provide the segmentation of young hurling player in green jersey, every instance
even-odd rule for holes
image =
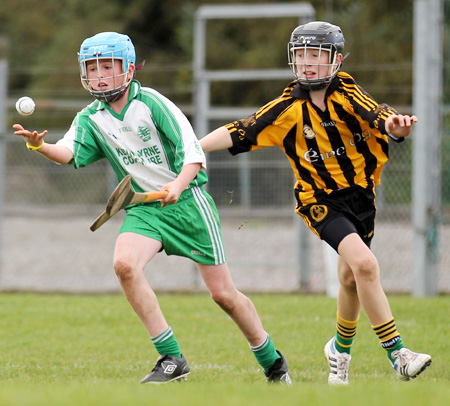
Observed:
[[[324,351],[329,367],[329,384],[347,384],[351,350],[362,306],[399,379],[408,380],[420,374],[431,362],[431,355],[412,352],[406,348],[396,328],[389,304],[380,282],[380,273],[377,261],[369,247],[374,233],[375,207],[375,186],[379,184],[382,167],[388,160],[388,139],[399,142],[409,135],[417,117],[399,114],[389,106],[377,103],[347,73],[339,72],[343,61],[344,37],[339,27],[326,22],[317,21],[298,26],[292,33],[288,47],[289,62],[296,79],[284,91],[280,97],[268,103],[256,113],[244,120],[239,120],[219,128],[199,141],[205,152],[228,148],[233,155],[269,146],[278,146],[284,151],[296,176],[295,194],[297,202],[296,211],[312,231],[336,250],[339,254],[338,273],[340,284],[337,303],[336,335],[325,345]]]
[[[61,140],[54,144],[43,142],[47,132],[28,131],[19,124],[14,125],[15,133],[25,139],[28,148],[60,164],[73,164],[76,169],[106,158],[120,180],[130,173],[133,187],[138,192],[166,190],[169,195],[160,201],[126,207],[125,218],[115,245],[114,268],[126,297],[146,328],[157,351],[160,355],[153,370],[143,379],[142,383],[164,383],[188,377],[190,369],[177,341],[160,308],[155,294],[144,275],[144,268],[158,252],[164,249],[167,254],[187,257],[194,261],[214,301],[233,319],[248,341],[258,362],[262,367],[269,382],[291,383],[287,362],[275,346],[264,329],[253,303],[235,288],[226,262],[218,214],[213,200],[202,187],[207,182],[204,154],[188,120],[172,102],[153,89],[143,87],[133,78],[137,69],[135,50],[129,37],[115,32],[104,32],[87,39],[82,44],[78,55],[82,85],[97,99],[77,114],[70,128]]]

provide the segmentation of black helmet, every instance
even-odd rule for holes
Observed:
[[[339,63],[336,62],[338,54],[342,54],[344,49],[344,37],[341,28],[327,22],[315,21],[299,26],[292,32],[290,40],[288,44],[288,58],[289,64],[299,85],[306,90],[320,90],[327,86],[336,75],[342,65],[342,61]],[[295,62],[295,51],[301,49],[305,50],[310,48],[315,49],[329,51],[329,58],[328,65],[330,69],[326,76],[315,79],[309,79],[302,77],[298,70],[298,66]]]

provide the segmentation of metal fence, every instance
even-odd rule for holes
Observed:
[[[69,166],[59,166],[26,149],[22,140],[14,135],[10,126],[18,120],[29,128],[44,129],[46,122],[64,123],[68,127],[76,111],[89,102],[82,90],[65,89],[63,95],[56,94],[51,97],[38,89],[29,95],[37,101],[37,111],[25,120],[14,111],[15,100],[24,94],[11,88],[6,99],[5,121],[8,127],[1,138],[3,162],[3,207],[1,221],[2,242],[1,249],[0,289],[100,292],[121,290],[112,267],[112,252],[121,217],[117,216],[93,234],[89,229],[90,224],[101,211],[117,181],[105,162],[99,162],[86,168],[75,170]],[[289,292],[296,291],[325,292],[330,282],[327,272],[327,250],[324,244],[310,233],[310,266],[301,268],[299,232],[304,226],[300,218],[294,214],[293,177],[289,164],[281,151],[271,147],[233,158],[225,151],[208,154],[209,191],[216,200],[221,216],[226,250],[232,274],[238,288],[247,291]],[[412,138],[401,144],[391,143],[390,160],[383,173],[383,182],[377,193],[378,214],[373,249],[380,263],[383,285],[388,292],[411,293],[413,284],[412,264],[413,252],[413,231],[411,223]],[[450,153],[450,111],[448,107],[444,112],[444,131],[442,135],[442,211],[437,236],[440,266],[438,288],[441,293],[450,293],[450,254],[446,245],[450,231]],[[205,290],[192,264],[183,258],[168,257],[162,252],[149,266],[146,273],[154,288],[160,290]],[[56,141],[65,131],[50,128],[48,142]],[[191,119],[192,108],[188,105],[180,105]],[[67,102],[67,92],[76,96]],[[143,78],[142,82],[151,86],[152,82]],[[158,73],[154,69],[151,73],[153,80]],[[173,98],[168,88],[164,93]],[[224,123],[214,122],[214,127]]]
[[[114,241],[121,219],[120,214],[93,234],[88,228],[101,209],[117,181],[103,161],[78,171],[69,166],[59,166],[26,149],[21,140],[9,135],[4,140],[6,156],[5,175],[5,201],[2,222],[3,238],[0,289],[68,291],[112,291],[120,289],[112,269],[112,254]],[[234,280],[240,289],[248,291],[297,291],[302,289],[313,292],[323,292],[327,289],[326,252],[323,243],[311,234],[311,269],[299,269],[298,229],[304,225],[294,212],[292,171],[283,154],[278,149],[267,149],[244,155],[246,158],[231,157],[226,151],[208,155],[209,177],[208,189],[217,202],[221,216],[227,253]],[[398,145],[392,144],[390,161],[385,168],[382,187],[377,192],[378,214],[373,249],[379,260],[385,289],[389,292],[411,293],[412,279],[411,172],[411,141]],[[155,288],[161,290],[188,290],[205,289],[191,263],[185,260],[160,254],[149,266],[148,277]],[[439,251],[440,259],[439,292],[450,293],[450,254],[446,248],[450,230],[450,184],[442,184],[442,222],[439,228]],[[307,285],[300,286],[301,272],[308,273]],[[448,130],[443,139],[443,149],[450,148]],[[448,162],[443,162],[444,172],[449,167]],[[51,136],[57,139],[60,134],[54,132]],[[444,182],[450,177],[443,176]]]

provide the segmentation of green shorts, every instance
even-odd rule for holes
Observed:
[[[168,255],[176,255],[189,258],[197,263],[211,265],[219,265],[226,261],[219,217],[215,204],[211,196],[200,187],[194,187],[183,192],[176,204],[161,207],[161,202],[151,202],[132,206],[126,209],[126,215],[119,233],[130,232],[137,233],[162,242],[163,248]]]

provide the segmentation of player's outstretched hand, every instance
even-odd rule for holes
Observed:
[[[31,131],[24,129],[22,125],[18,124],[14,124],[13,127],[16,131],[13,133],[16,135],[22,136],[22,137],[27,143],[28,144],[34,147],[38,147],[39,146],[43,143],[43,139],[48,132],[47,130],[42,131],[44,132],[39,133],[36,131],[31,132]]]
[[[408,136],[411,132],[413,124],[418,121],[416,116],[403,115],[399,114],[400,115],[392,115],[388,117],[385,123],[386,131],[390,134],[394,136],[399,138]]]

